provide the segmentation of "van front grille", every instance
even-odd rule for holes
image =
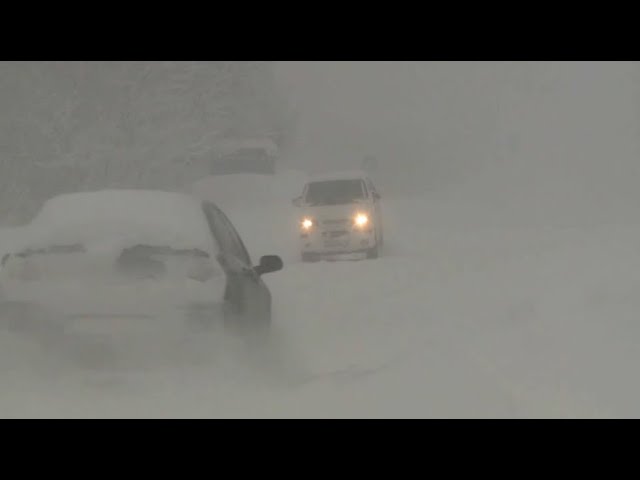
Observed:
[[[334,219],[330,220],[324,220],[321,222],[325,225],[343,225],[348,223],[350,221],[347,219]]]

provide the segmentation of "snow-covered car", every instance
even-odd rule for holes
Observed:
[[[184,341],[189,332],[215,325],[246,327],[240,331],[267,331],[271,321],[271,295],[260,275],[282,269],[282,260],[277,256],[263,256],[255,267],[241,239],[228,217],[213,203],[200,201],[189,195],[159,191],[107,190],[103,191],[60,195],[46,202],[40,212],[26,228],[21,248],[3,257],[0,275],[0,327],[49,339],[91,334],[109,337],[132,338],[138,335],[172,340],[174,346]],[[172,348],[166,343],[157,343],[168,354]]]
[[[265,138],[252,138],[254,139],[234,140],[230,139],[221,143],[219,150],[211,161],[209,174],[214,175],[224,175],[248,173],[256,174],[271,175],[276,174],[276,164],[279,154],[279,150],[277,146],[271,139]]]
[[[302,195],[293,200],[293,205],[299,208],[300,247],[303,261],[311,261],[326,257],[348,254],[355,254],[369,258],[377,258],[383,245],[383,231],[380,196],[372,182],[365,174],[357,173],[345,173],[315,177],[304,186]]]

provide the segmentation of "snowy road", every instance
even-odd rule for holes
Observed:
[[[28,416],[267,417],[625,417],[640,415],[640,388],[633,373],[640,358],[638,313],[640,309],[640,228],[587,227],[544,227],[515,223],[482,225],[474,211],[454,216],[451,204],[405,199],[388,199],[384,205],[387,247],[383,257],[372,261],[300,263],[295,250],[295,211],[288,205],[237,206],[227,209],[253,256],[277,253],[285,259],[285,270],[264,278],[273,292],[275,325],[273,343],[265,351],[255,351],[235,339],[213,339],[210,359],[192,367],[158,368],[125,372],[96,371],[52,362],[37,347],[2,339],[2,390],[0,394],[0,417]]]

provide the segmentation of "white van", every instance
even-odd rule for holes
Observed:
[[[301,210],[299,217],[299,236],[301,252],[303,261],[311,261],[323,258],[347,254],[363,255],[367,258],[378,258],[383,242],[383,231],[381,215],[380,196],[372,182],[366,175],[359,173],[351,173],[337,174],[315,178],[305,185],[301,196],[293,200],[293,204]]]

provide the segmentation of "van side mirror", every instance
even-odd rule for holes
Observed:
[[[279,256],[275,255],[267,255],[261,257],[258,265],[254,267],[254,271],[259,275],[270,273],[282,270],[283,266],[283,261]]]
[[[301,207],[302,205],[302,197],[300,196],[301,197],[296,197],[296,198],[292,200],[292,205],[296,207]]]

